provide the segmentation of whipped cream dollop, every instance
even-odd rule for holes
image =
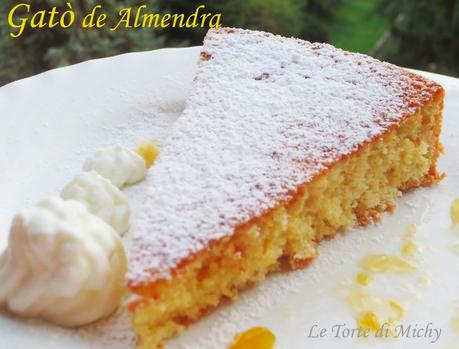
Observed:
[[[85,206],[77,201],[53,198],[41,202],[35,207],[19,214],[14,218],[9,237],[9,246],[0,258],[0,306],[5,306],[12,312],[22,316],[37,317],[68,327],[84,325],[111,314],[117,307],[125,291],[124,278],[127,268],[127,263],[124,248],[118,235],[113,228],[96,216],[88,212]]]
[[[111,182],[94,171],[89,171],[76,176],[70,183],[65,186],[61,193],[62,198],[68,200],[75,200],[84,204],[88,210],[112,226],[115,230],[121,234],[125,233],[129,227],[130,210],[127,198],[124,193],[115,186]]]
[[[110,180],[115,185],[120,188],[124,186],[136,183],[140,181],[145,177],[147,170],[146,162],[142,156],[135,152],[119,145],[116,145],[111,147],[99,150],[86,160],[83,167],[84,171],[88,171],[93,170],[97,172],[102,176]]]

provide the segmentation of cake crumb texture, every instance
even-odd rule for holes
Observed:
[[[237,299],[238,290],[265,278],[266,274],[279,269],[281,261],[286,257],[292,268],[304,267],[317,256],[317,243],[333,236],[344,228],[357,225],[366,225],[380,218],[380,213],[392,210],[401,191],[414,187],[434,184],[440,177],[434,167],[438,153],[438,128],[442,108],[431,105],[404,122],[401,126],[368,146],[358,154],[338,163],[311,183],[300,188],[294,199],[271,210],[264,215],[237,229],[234,235],[214,243],[211,248],[205,250],[183,267],[174,278],[136,289],[141,296],[137,302],[131,303],[131,312],[135,313],[134,326],[141,339],[139,348],[153,348],[165,338],[181,332],[185,327],[219,304],[224,299]]]

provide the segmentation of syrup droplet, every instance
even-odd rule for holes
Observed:
[[[415,266],[406,260],[400,257],[381,254],[379,255],[373,255],[363,258],[361,262],[361,266],[366,270],[372,272],[392,272],[404,274],[404,273],[408,273],[414,270]]]
[[[389,304],[396,314],[395,318],[390,318],[389,321],[392,322],[398,321],[401,320],[404,314],[404,310],[402,306],[400,304],[393,300],[389,300]]]
[[[367,312],[360,317],[357,322],[359,327],[364,330],[378,331],[380,329],[381,325],[380,321],[377,315],[373,312]]]
[[[356,276],[356,282],[361,285],[363,286],[367,286],[372,280],[372,277],[369,275],[363,272],[358,272]]]
[[[454,227],[459,227],[459,198],[456,198],[451,205],[451,209],[450,210],[452,222]]]
[[[415,239],[415,235],[417,230],[417,228],[416,224],[410,224],[406,226],[405,235],[403,239],[403,245],[401,251],[402,255],[406,257],[413,256],[415,252],[420,251],[422,251],[421,250],[420,246],[416,243]]]
[[[269,329],[261,327],[255,327],[244,332],[236,335],[232,344],[227,349],[273,349],[275,341],[275,336]]]
[[[157,146],[155,141],[147,141],[143,142],[137,147],[135,151],[143,158],[144,158],[147,168],[149,168],[152,166],[156,159],[159,154],[159,150]]]

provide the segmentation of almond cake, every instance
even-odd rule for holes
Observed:
[[[287,261],[293,269],[304,267],[317,256],[317,244],[347,227],[364,226],[380,218],[380,213],[392,210],[400,193],[411,188],[433,185],[442,178],[435,166],[442,149],[439,139],[441,125],[444,89],[436,83],[392,65],[361,54],[347,52],[326,44],[315,43],[249,30],[222,28],[209,31],[205,39],[197,74],[185,111],[175,125],[172,136],[162,150],[152,169],[143,209],[134,226],[127,284],[134,296],[129,305],[140,348],[151,349],[161,347],[164,339],[179,333],[187,326],[226,299],[236,299],[239,290],[263,279],[268,273],[278,269],[281,261]]]

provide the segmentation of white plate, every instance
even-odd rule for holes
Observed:
[[[459,233],[453,233],[449,216],[450,204],[459,194],[459,143],[457,139],[459,132],[459,80],[438,75],[422,73],[443,84],[447,91],[442,139],[445,146],[445,154],[440,161],[440,168],[449,175],[442,183],[432,188],[416,190],[403,196],[394,215],[386,216],[382,223],[365,229],[354,229],[321,246],[319,259],[305,270],[271,275],[265,282],[244,292],[238,302],[224,306],[193,326],[181,337],[168,342],[167,348],[224,349],[235,333],[254,326],[268,326],[277,336],[276,348],[300,349],[305,348],[429,348],[443,348],[459,342],[459,338],[452,326],[452,319],[459,311],[455,303],[459,288],[459,257],[453,250],[454,243],[459,240]],[[0,249],[4,248],[11,219],[16,212],[48,196],[57,194],[64,184],[80,171],[84,158],[101,147],[118,143],[133,147],[140,140],[152,137],[163,141],[183,107],[195,71],[199,48],[187,48],[138,53],[91,61],[19,81],[0,88]],[[334,337],[330,327],[338,323],[355,328],[356,313],[337,295],[343,281],[354,279],[361,257],[375,253],[399,254],[404,228],[409,222],[418,224],[417,240],[424,250],[417,258],[418,270],[410,275],[379,275],[369,287],[373,293],[396,300],[404,306],[406,312],[402,322],[420,328],[429,323],[443,331],[435,344],[430,343],[432,338],[364,339]],[[60,348],[131,348],[131,333],[123,313],[105,322],[76,331],[62,329],[36,321],[25,321],[0,313],[0,348]],[[134,212],[138,209],[143,190],[142,184],[127,190]],[[327,336],[319,339],[309,338],[308,333],[314,324],[327,329]]]

